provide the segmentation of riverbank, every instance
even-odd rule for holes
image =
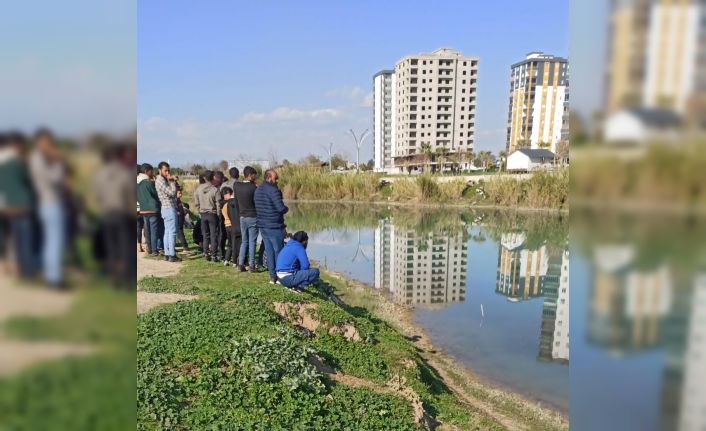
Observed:
[[[455,177],[425,174],[413,176],[395,177],[393,181],[386,181],[384,175],[370,172],[355,174],[331,173],[322,169],[296,165],[281,167],[279,185],[286,200],[306,202],[338,202],[379,203],[393,205],[437,206],[442,205],[464,208],[519,208],[525,210],[559,210],[568,211],[569,169],[565,168],[552,172],[540,172],[518,175],[487,175],[483,177],[465,176]],[[193,191],[198,184],[197,180],[185,180],[183,186],[184,202],[190,202]]]
[[[200,261],[184,261],[179,275],[168,277],[147,277],[140,281],[140,290],[195,295],[197,299],[156,308],[140,316],[138,326],[138,430],[180,426],[195,429],[204,424],[235,423],[271,429],[342,429],[347,426],[356,429],[568,429],[567,421],[559,415],[520,398],[482,385],[446,356],[437,352],[424,334],[415,327],[403,309],[374,294],[370,289],[330,272],[324,272],[324,283],[301,294],[292,293],[281,287],[267,284],[267,274],[236,273],[232,268]]]
[[[505,210],[526,213],[554,213],[569,214],[569,208],[547,208],[521,207],[513,207],[509,206],[480,204],[481,205],[471,205],[467,203],[425,203],[409,202],[387,201],[381,200],[365,202],[350,200],[318,200],[300,199],[294,200],[286,198],[285,203],[290,204],[340,204],[347,205],[370,204],[378,206],[401,207],[411,207],[425,209],[447,208],[454,209],[479,210]]]
[[[438,348],[431,340],[422,328],[414,322],[411,308],[391,301],[383,294],[369,286],[328,269],[325,275],[341,281],[335,293],[349,305],[363,307],[392,326],[414,342],[420,353],[444,378],[457,395],[482,409],[491,416],[500,420],[506,420],[519,415],[519,416],[536,420],[536,425],[546,425],[547,421],[561,427],[564,423],[568,429],[568,412],[563,412],[551,406],[543,406],[538,402],[507,390],[501,389],[470,372],[455,359]],[[489,404],[486,400],[493,400]]]

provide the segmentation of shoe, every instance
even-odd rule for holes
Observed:
[[[211,262],[212,259],[210,255],[206,254],[205,257],[205,258],[207,262]]]
[[[170,257],[171,256],[164,255],[164,259],[165,261],[169,261]]]
[[[279,284],[279,282],[275,279],[270,279],[269,282],[269,284],[276,285],[274,284]]]
[[[169,256],[169,257],[168,261],[172,263],[181,262],[182,260],[182,259],[176,256]]]
[[[159,253],[158,252],[154,252],[150,254],[152,258],[153,257],[159,257]]]
[[[230,262],[229,262],[226,260],[224,260],[223,263],[224,266],[229,266]]]
[[[246,272],[246,270],[245,266],[239,265],[238,268],[239,272]]]

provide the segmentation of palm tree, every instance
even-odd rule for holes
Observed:
[[[437,163],[437,168],[440,173],[444,172],[443,171],[443,166],[445,161],[445,157],[446,151],[443,147],[437,147],[435,150],[435,159]]]
[[[492,155],[490,151],[482,151],[479,153],[479,157],[483,168],[487,169],[489,164],[492,160]]]
[[[430,165],[431,157],[432,153],[431,146],[429,142],[425,142],[421,144],[421,153],[424,155],[425,159],[425,164]]]
[[[466,153],[466,157],[469,163],[475,165],[474,162],[476,156],[473,150],[471,149],[469,149]]]
[[[502,151],[499,152],[499,156],[501,160],[501,171],[505,169],[506,164],[507,160],[507,155],[508,157],[507,151],[502,150]]]

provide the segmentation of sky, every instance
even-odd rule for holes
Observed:
[[[3,2],[0,6],[0,15],[7,18],[0,27],[0,55],[2,59],[0,70],[0,92],[3,102],[0,106],[0,129],[18,129],[30,133],[40,125],[52,127],[58,135],[76,137],[96,132],[124,135],[134,130],[136,122],[136,96],[137,40],[136,3],[122,0],[66,0],[62,1]]]
[[[393,68],[397,60],[404,56],[449,47],[479,59],[476,135],[476,150],[500,151],[505,145],[510,65],[521,60],[532,50],[568,57],[568,0],[536,0],[532,2],[475,0],[423,2],[419,1],[216,1],[202,2],[153,0],[138,2],[138,68],[137,79],[138,111],[138,152],[140,161],[168,160],[174,164],[195,163],[242,158],[298,160],[311,153],[324,156],[323,145],[333,142],[335,150],[355,160],[355,148],[349,129],[359,133],[372,127],[372,76],[380,70]],[[364,143],[360,157],[362,162],[372,158],[373,144],[370,136]]]

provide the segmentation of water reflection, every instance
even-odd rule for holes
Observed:
[[[568,411],[569,311],[569,256],[567,248],[568,226],[565,219],[552,215],[536,215],[496,211],[429,210],[356,206],[313,205],[293,205],[288,224],[294,229],[304,229],[310,232],[309,254],[324,266],[371,285],[395,302],[413,307],[413,317],[439,348],[451,354],[475,374],[495,385],[517,392],[563,411]]]
[[[412,229],[395,226],[391,219],[379,220],[375,233],[375,278],[374,287],[386,290],[396,303],[435,308],[442,307],[447,304],[464,301],[466,292],[466,274],[468,242],[463,232],[455,234],[444,232],[429,232],[419,233]]]
[[[572,429],[679,430],[706,430],[706,273],[703,269],[704,242],[694,242],[693,238],[703,238],[700,223],[678,217],[668,220],[643,215],[611,220],[605,228],[612,230],[599,238],[584,236],[580,225],[575,246],[582,250],[573,261],[580,270],[574,280],[577,304],[573,326],[582,329],[580,337],[574,340],[575,357],[571,367],[571,411]]]

